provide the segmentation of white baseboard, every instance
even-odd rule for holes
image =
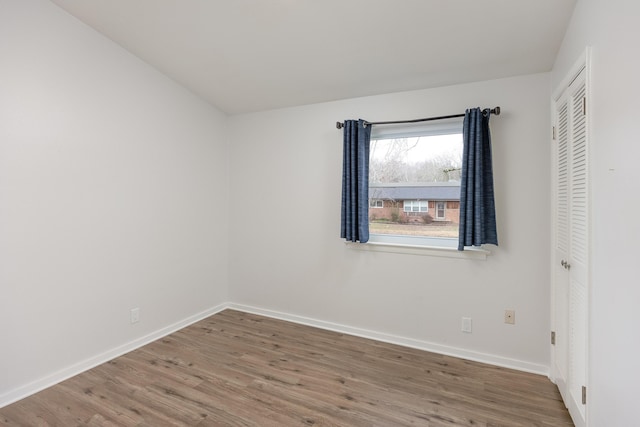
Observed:
[[[0,408],[8,405],[92,368],[168,335],[205,318],[224,310],[229,306],[226,302],[181,320],[166,327],[162,328],[144,336],[112,349],[69,366],[37,380],[0,395]]]
[[[300,324],[403,346],[517,370],[548,376],[550,367],[525,361],[448,346],[349,326],[282,312],[234,303],[223,303],[201,312],[122,345],[72,365],[32,382],[0,395],[0,408],[10,404],[115,358],[145,345],[228,308]]]
[[[485,353],[477,352],[420,340],[373,331],[315,319],[241,304],[229,303],[228,308],[305,325],[370,339],[436,353],[460,358],[512,369],[547,376],[549,375],[549,367],[544,365],[529,362]]]

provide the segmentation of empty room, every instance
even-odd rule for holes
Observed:
[[[640,111],[639,3],[629,0],[449,1],[441,0],[0,0],[0,425],[15,426],[471,426],[637,426],[640,339],[635,312],[640,301],[637,261],[640,227],[633,217],[640,209],[640,146],[634,124]]]

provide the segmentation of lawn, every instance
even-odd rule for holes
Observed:
[[[424,224],[404,224],[385,222],[370,222],[370,233],[377,234],[410,235],[437,237],[445,237],[458,238],[458,224],[442,224],[438,223]]]

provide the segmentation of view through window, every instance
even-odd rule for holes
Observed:
[[[434,246],[452,246],[457,244],[459,220],[459,202],[463,144],[461,127],[454,124],[445,129],[440,128],[435,130],[423,127],[423,131],[412,129],[405,134],[401,131],[385,135],[373,135],[371,141],[369,183],[369,222],[372,241],[405,243]]]

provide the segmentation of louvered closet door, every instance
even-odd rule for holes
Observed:
[[[555,320],[554,324],[555,334],[555,348],[554,367],[556,382],[566,401],[567,380],[568,376],[569,326],[569,317],[568,313],[569,301],[569,277],[564,266],[569,257],[569,144],[568,121],[569,109],[567,96],[563,96],[556,105],[556,161],[555,170],[556,174],[555,233],[554,264],[553,262],[554,282]]]
[[[588,184],[588,144],[586,102],[586,84],[584,69],[556,102],[555,228],[554,243],[554,323],[556,335],[556,344],[554,348],[554,370],[556,381],[566,404],[577,426],[585,425],[585,405],[583,401],[583,387],[586,387],[588,306],[589,221]]]

